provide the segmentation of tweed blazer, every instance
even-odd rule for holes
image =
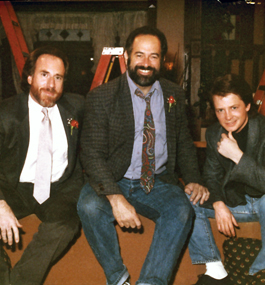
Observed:
[[[3,188],[7,191],[16,189],[23,166],[26,158],[29,142],[29,123],[28,100],[28,95],[24,94],[20,94],[10,98],[1,102],[0,107],[0,199],[5,199]],[[52,187],[56,186],[57,188],[61,186],[65,189],[61,190],[65,192],[72,192],[76,199],[78,198],[78,194],[81,189],[83,181],[82,176],[82,170],[78,157],[80,135],[79,135],[82,124],[83,116],[83,97],[75,94],[63,94],[57,103],[61,115],[67,138],[68,144],[68,165],[63,175],[58,182],[52,183]],[[79,122],[79,128],[73,130],[72,135],[67,119],[69,118],[73,118]]]
[[[89,180],[90,184],[99,195],[118,194],[122,194],[116,182],[123,178],[131,162],[135,134],[133,109],[130,91],[125,73],[119,77],[111,81],[96,88],[89,92],[86,99],[84,123],[81,138],[81,161]],[[160,179],[170,183],[178,184],[178,175],[175,171],[177,163],[181,172],[182,177],[185,183],[194,182],[200,183],[200,176],[197,162],[196,151],[187,126],[187,121],[185,111],[184,95],[182,89],[175,84],[162,78],[160,82],[163,91],[166,120],[166,131],[167,137],[168,159],[166,167],[168,174]],[[176,105],[168,113],[168,105],[167,100],[172,94],[176,101]]]
[[[211,208],[213,203],[217,201],[222,201],[227,205],[233,207],[240,205],[246,204],[245,196],[246,192],[250,197],[259,197],[265,194],[265,117],[259,114],[249,119],[249,126],[246,150],[238,164],[237,164],[218,153],[217,148],[217,143],[220,139],[222,133],[228,133],[218,122],[208,128],[206,132],[207,150],[206,160],[204,168],[204,176],[206,185],[210,192],[210,197],[208,201],[204,203],[203,207],[207,207]]]

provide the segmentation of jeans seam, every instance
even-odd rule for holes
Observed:
[[[206,218],[208,221],[208,217],[205,215],[204,214],[205,218],[202,214],[198,214],[203,217],[202,218],[203,223],[205,232],[207,235],[207,239],[208,237],[210,251],[213,257],[215,253],[214,247],[215,248],[212,244],[211,240],[211,236],[208,229],[207,222],[205,219]],[[218,259],[212,258],[209,260],[205,260],[192,261],[192,264],[204,264],[210,262],[220,261],[222,259],[220,258]],[[212,231],[211,228],[210,226],[210,231]],[[217,249],[217,244],[216,247]]]
[[[121,285],[126,281],[129,276],[129,274],[125,265],[124,264],[124,269],[120,275],[113,284],[109,284],[107,281],[107,285]]]

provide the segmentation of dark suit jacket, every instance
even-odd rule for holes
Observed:
[[[130,91],[127,80],[126,74],[123,75],[110,82],[92,90],[87,96],[85,110],[84,124],[81,139],[81,161],[88,177],[90,184],[98,194],[122,194],[116,182],[123,178],[130,164],[131,160],[135,134],[133,109]],[[177,160],[182,176],[185,183],[194,182],[201,182],[197,164],[196,151],[187,126],[184,97],[182,89],[175,84],[162,78],[160,82],[163,92],[165,108],[167,135],[168,161],[166,166],[168,174],[160,179],[173,184],[178,183],[178,176],[175,171]],[[167,100],[172,95],[178,103],[168,113],[168,105]]]
[[[265,194],[265,117],[261,115],[258,115],[249,119],[249,126],[246,151],[237,165],[235,163],[219,154],[217,150],[217,143],[220,139],[222,133],[228,133],[218,122],[208,128],[206,133],[207,147],[207,153],[204,171],[204,176],[206,184],[210,192],[210,198],[203,206],[208,207],[212,207],[212,203],[218,201],[222,201],[229,206],[234,207],[240,204],[246,204],[245,195],[246,193],[253,197],[259,197]]]
[[[25,161],[29,142],[29,126],[28,103],[28,95],[22,94],[10,98],[1,102],[0,107],[0,199],[5,199],[4,192],[11,190],[9,189],[15,190],[18,184],[20,175]],[[66,132],[68,143],[68,166],[65,172],[58,182],[53,183],[52,187],[56,186],[57,188],[62,186],[64,193],[71,192],[73,196],[77,199],[83,183],[81,166],[77,158],[78,156],[79,135],[82,124],[83,114],[83,103],[84,99],[81,96],[73,94],[64,94],[57,103]],[[67,125],[67,119],[72,118],[78,121],[80,125],[78,129],[74,129],[72,136],[70,133],[70,126]]]

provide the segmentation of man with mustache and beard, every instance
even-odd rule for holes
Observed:
[[[81,138],[81,161],[87,175],[88,182],[81,191],[78,203],[78,211],[86,237],[105,273],[108,285],[130,285],[129,273],[120,256],[118,240],[114,224],[115,219],[120,227],[141,229],[141,223],[139,214],[153,220],[156,224],[153,240],[138,280],[136,284],[142,284],[163,285],[168,284],[179,256],[192,226],[193,210],[185,192],[192,194],[191,199],[195,204],[200,200],[202,204],[208,197],[208,190],[202,186],[197,164],[196,151],[188,129],[185,111],[185,101],[182,89],[175,84],[159,77],[161,68],[167,51],[167,42],[163,33],[155,28],[144,26],[133,31],[126,40],[125,57],[128,71],[119,77],[94,89],[87,95],[85,109],[84,126]],[[176,161],[181,172],[185,187],[179,182],[179,177],[176,171]],[[167,100],[171,100],[171,108]]]
[[[2,102],[0,106],[0,218],[1,240],[11,246],[14,242],[18,243],[20,239],[19,230],[22,226],[18,220],[31,214],[35,214],[41,221],[39,229],[28,246],[24,251],[22,257],[16,264],[9,275],[10,268],[7,256],[2,246],[0,252],[0,284],[25,285],[37,285],[42,284],[52,263],[62,254],[78,232],[80,224],[76,209],[77,200],[83,184],[83,173],[78,157],[79,135],[83,117],[83,96],[63,93],[63,84],[68,68],[68,60],[64,53],[52,47],[44,47],[35,50],[29,55],[23,70],[21,85],[22,89],[25,93],[12,97]]]

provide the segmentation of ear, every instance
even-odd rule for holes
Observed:
[[[124,53],[124,57],[126,65],[127,67],[128,58],[128,54],[126,50]]]
[[[30,76],[32,75],[28,76],[27,81],[30,86],[32,83],[32,76]]]
[[[250,102],[246,107],[246,111],[248,112],[250,110],[251,106]]]

